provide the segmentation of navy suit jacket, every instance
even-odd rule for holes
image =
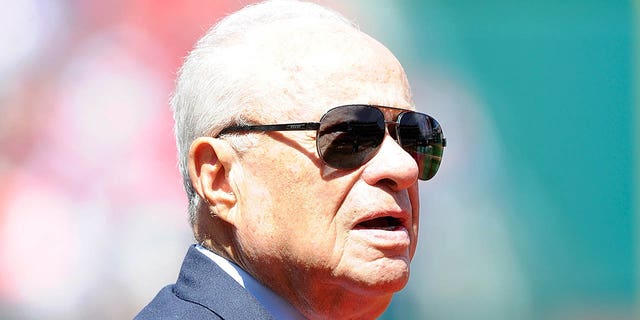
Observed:
[[[190,246],[182,265],[179,276],[175,284],[164,287],[155,297],[134,319],[138,320],[151,319],[274,319],[256,299],[253,295],[246,290],[209,258],[198,251],[194,246]]]

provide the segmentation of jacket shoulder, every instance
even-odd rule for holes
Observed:
[[[157,319],[224,319],[228,320],[247,319],[274,319],[271,315],[257,299],[216,264],[204,254],[198,251],[195,246],[191,246],[185,257],[176,283],[163,288],[149,304],[136,316],[136,320]]]
[[[170,285],[163,288],[153,299],[133,320],[142,320],[175,319],[223,319],[213,311],[197,303],[179,298],[175,293],[175,285]]]

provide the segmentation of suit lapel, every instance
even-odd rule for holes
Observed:
[[[218,315],[224,319],[272,319],[272,317],[252,295],[207,257],[198,251],[195,246],[191,246],[188,251],[183,263],[175,288],[175,294],[182,299],[202,305]]]

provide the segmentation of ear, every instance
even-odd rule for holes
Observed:
[[[200,137],[193,141],[189,149],[188,168],[189,174],[192,186],[202,199],[206,201],[210,211],[214,212],[221,219],[231,224],[234,224],[234,215],[237,202],[231,181],[229,179],[229,171],[235,158],[235,151],[225,141],[209,137]]]

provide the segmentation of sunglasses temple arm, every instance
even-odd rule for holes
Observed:
[[[320,122],[309,122],[305,123],[292,123],[284,124],[262,125],[243,125],[228,127],[224,129],[220,132],[220,135],[228,133],[236,132],[259,131],[265,132],[268,131],[296,131],[317,130],[320,126]]]

